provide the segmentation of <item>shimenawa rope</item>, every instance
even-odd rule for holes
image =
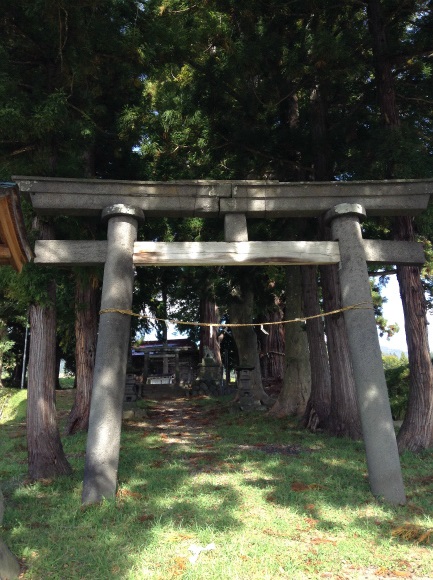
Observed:
[[[324,317],[350,310],[361,309],[373,309],[373,305],[367,302],[363,302],[331,311],[310,316],[281,321],[277,321],[257,323],[215,323],[193,322],[183,321],[176,319],[165,319],[152,316],[135,313],[129,310],[125,310],[113,308],[108,308],[100,310],[100,314],[111,313],[117,313],[154,321],[163,322],[166,324],[171,324],[191,326],[202,327],[221,327],[225,328],[240,327],[249,327],[260,326],[263,331],[263,327],[268,326],[282,324],[286,324],[298,322],[305,322],[308,320]]]

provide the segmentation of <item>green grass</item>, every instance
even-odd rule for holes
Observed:
[[[401,458],[409,503],[403,507],[391,507],[374,499],[369,491],[362,443],[306,433],[293,421],[271,419],[263,414],[244,415],[230,412],[228,403],[203,398],[197,401],[202,411],[207,438],[182,444],[173,441],[147,422],[125,424],[122,437],[117,500],[82,509],[80,503],[85,443],[85,435],[63,438],[64,448],[74,469],[73,477],[35,483],[26,481],[25,404],[22,392],[1,393],[0,408],[4,397],[8,397],[8,411],[1,415],[0,471],[6,502],[6,510],[2,533],[9,546],[26,565],[25,579],[159,579],[181,578],[187,580],[222,579],[264,579],[433,577],[432,537],[422,544],[393,535],[393,531],[410,523],[428,531],[433,527],[433,453],[406,454]],[[71,404],[73,391],[61,391],[56,394],[62,420]],[[189,562],[191,544],[206,546],[213,542],[216,548],[200,554],[195,564]]]
[[[74,377],[72,376],[65,376],[59,378],[60,388],[63,389],[73,389],[74,387]]]

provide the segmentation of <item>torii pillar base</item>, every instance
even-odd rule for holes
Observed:
[[[370,485],[373,494],[394,505],[403,505],[406,501],[398,451],[377,331],[365,254],[363,246],[360,222],[366,215],[364,208],[358,204],[338,204],[326,214],[325,219],[331,226],[333,239],[338,240],[341,258],[339,270],[343,307],[359,304],[363,304],[363,308],[346,310],[344,314],[356,388],[367,461]]]
[[[130,315],[115,311],[109,313],[109,309],[131,311],[134,275],[133,264],[133,247],[137,236],[138,220],[144,218],[142,210],[120,204],[106,208],[102,214],[102,218],[108,221],[108,245],[104,273],[99,327],[89,421],[82,499],[82,504],[93,504],[116,496],[122,415],[122,407],[125,385],[128,351],[130,344]]]

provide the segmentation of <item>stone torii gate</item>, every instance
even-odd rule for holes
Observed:
[[[107,241],[37,241],[35,263],[65,266],[105,263],[98,339],[87,445],[82,501],[87,504],[114,497],[116,492],[123,396],[129,340],[130,316],[118,311],[131,311],[134,266],[269,265],[339,264],[343,308],[362,303],[371,306],[364,309],[348,309],[344,313],[360,412],[371,489],[373,494],[393,504],[405,504],[405,494],[374,316],[367,266],[368,262],[396,264],[423,264],[424,258],[422,246],[417,243],[363,240],[360,223],[367,216],[416,215],[426,208],[433,189],[433,180],[397,180],[389,181],[284,183],[272,181],[197,181],[150,182],[14,177],[22,193],[29,195],[35,212],[42,215],[100,215],[108,224]],[[192,242],[176,243],[136,242],[138,224],[146,216],[184,217],[191,216],[224,218],[225,242]],[[334,242],[248,242],[247,218],[322,217],[330,224]]]

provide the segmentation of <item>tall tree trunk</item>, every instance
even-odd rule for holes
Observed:
[[[55,299],[55,282],[51,281],[49,285],[48,294],[51,303],[48,307],[37,304],[30,305],[29,315],[32,334],[30,349],[28,374],[27,425],[28,459],[29,476],[33,480],[54,477],[58,475],[71,474],[71,468],[64,453],[57,424],[55,401],[56,326]]]
[[[398,435],[398,445],[400,451],[406,450],[418,451],[431,445],[433,440],[433,374],[428,342],[425,300],[419,268],[408,266],[398,266],[397,272],[405,319],[405,326],[408,349],[410,376],[409,404],[402,427]],[[367,7],[368,21],[372,42],[376,82],[382,119],[390,143],[390,136],[397,133],[400,123],[392,66],[389,53],[386,30],[380,0],[368,0]],[[414,237],[412,218],[404,216],[395,219],[396,239],[413,241]],[[394,149],[390,146],[384,177],[388,179],[396,177]],[[398,147],[398,139],[395,139],[394,147]]]
[[[361,439],[362,435],[354,378],[348,346],[347,336],[343,313],[325,317],[325,323],[331,380],[331,410],[329,428],[330,433],[337,436],[347,436],[353,439]],[[321,266],[320,271],[324,308],[325,312],[341,309],[340,287],[337,266],[331,266]]]
[[[290,415],[302,415],[305,411],[311,388],[311,381],[307,335],[302,323],[295,323],[285,324],[285,365],[283,386],[275,405],[270,409],[270,414],[280,418]],[[286,300],[285,319],[291,319],[303,317],[301,274],[300,267],[292,266],[286,268]]]
[[[330,413],[325,423],[327,429],[330,433],[341,436],[348,436],[358,440],[362,435],[357,400],[344,319],[342,315],[337,315],[330,317],[326,317],[325,322],[327,341],[327,350],[331,395],[331,404]],[[314,157],[314,177],[316,181],[326,181],[333,179],[332,166],[332,161],[329,155],[331,149],[328,141],[327,108],[319,82],[312,92],[310,100],[310,109],[312,133],[312,145]],[[320,267],[320,274],[325,312],[341,308],[340,289],[339,279],[336,266]],[[321,225],[321,235],[323,239],[329,239],[329,232]],[[326,397],[326,385],[321,385],[320,389],[321,395]],[[327,402],[325,397],[323,408],[325,411]],[[315,394],[316,387],[314,385],[311,392]]]
[[[400,453],[406,449],[417,453],[433,444],[433,372],[428,341],[426,314],[426,303],[423,286],[420,282],[420,269],[415,266],[399,266],[397,270],[405,322],[405,329],[407,340],[410,376],[410,386],[409,401],[402,425],[397,436],[397,441]],[[401,217],[396,220],[398,229],[397,234],[397,239],[414,240],[413,223],[411,217]]]
[[[264,391],[261,376],[257,336],[252,326],[244,327],[232,327],[232,331],[238,353],[239,366],[244,367],[254,367],[251,373],[251,384],[254,398],[259,401],[268,406],[274,403],[274,400]],[[229,305],[229,312],[230,322],[236,324],[251,324],[253,317],[254,294],[252,290],[248,289],[246,290],[242,289],[234,296]]]
[[[267,334],[259,333],[261,367],[262,371],[262,377],[267,380],[272,381],[282,381],[284,370],[284,346],[285,342],[284,335],[284,328],[282,324],[272,324],[265,327]],[[274,300],[275,308],[271,311],[266,313],[265,318],[265,322],[281,322],[283,318],[283,313],[281,307],[280,296],[274,296]]]
[[[91,393],[92,388],[97,336],[98,320],[99,289],[96,278],[92,277],[84,279],[78,275],[76,283],[75,296],[75,332],[76,344],[75,349],[76,371],[76,392],[74,404],[69,415],[65,433],[70,435],[80,431],[87,431],[89,418]]]
[[[312,431],[327,428],[330,416],[331,396],[331,382],[328,355],[326,346],[323,320],[318,317],[306,321],[307,336],[310,356],[311,380],[311,392],[303,419],[304,425]],[[307,317],[320,315],[320,310],[317,277],[317,269],[314,265],[301,267],[304,314]]]
[[[216,331],[216,327],[208,326],[202,326],[200,329],[200,356],[201,358],[210,353],[217,364],[222,365],[220,345]],[[213,323],[217,326],[219,322],[218,309],[217,305],[210,297],[210,288],[209,293],[200,299],[200,322],[211,324]]]

